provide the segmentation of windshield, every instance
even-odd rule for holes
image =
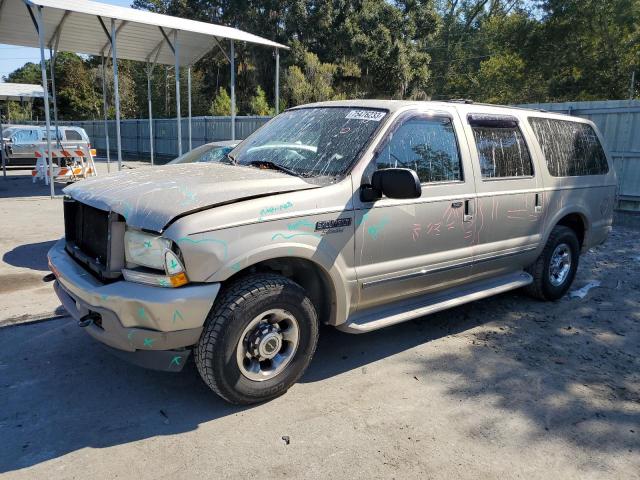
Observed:
[[[199,163],[218,162],[223,161],[226,154],[230,152],[233,148],[232,146],[224,146],[212,144],[207,144],[196,148],[169,162],[169,164]]]
[[[362,149],[372,136],[386,115],[386,111],[370,109],[342,107],[321,107],[317,108],[306,108],[287,111],[276,117],[266,125],[251,136],[231,153],[233,160],[240,165],[251,165],[263,168],[279,168],[293,174],[306,177],[337,176],[345,174]]]

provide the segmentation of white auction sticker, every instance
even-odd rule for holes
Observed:
[[[369,120],[378,122],[382,120],[387,113],[382,111],[366,110],[352,110],[346,115],[345,119],[364,120]]]

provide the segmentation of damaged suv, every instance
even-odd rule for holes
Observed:
[[[367,332],[512,289],[523,288],[542,300],[557,300],[565,294],[573,281],[581,252],[604,241],[611,228],[617,181],[594,124],[583,119],[544,112],[466,103],[391,101],[343,101],[300,106],[275,117],[218,162],[182,164],[140,169],[82,181],[65,189],[64,209],[65,235],[49,252],[49,265],[56,278],[55,289],[65,308],[91,336],[132,362],[156,369],[180,372],[192,352],[200,375],[211,389],[230,402],[246,404],[267,400],[282,394],[302,376],[315,351],[321,322],[351,333]]]

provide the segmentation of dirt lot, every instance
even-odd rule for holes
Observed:
[[[61,234],[60,204],[28,195],[16,199],[0,198],[0,219],[5,227],[1,242],[0,289],[4,298],[0,307],[0,477],[5,478],[299,478],[557,478],[640,479],[640,239],[637,231],[617,227],[607,244],[583,256],[574,289],[599,281],[583,298],[568,296],[553,304],[537,302],[515,291],[371,334],[354,336],[324,328],[316,357],[303,380],[280,399],[248,409],[228,406],[206,389],[192,366],[180,374],[156,373],[132,367],[109,355],[67,318],[20,324],[34,315],[51,316],[57,305],[51,287],[35,281],[47,271],[42,259],[48,245]],[[21,301],[19,308],[6,301]]]

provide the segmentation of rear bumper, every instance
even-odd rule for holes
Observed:
[[[75,320],[86,319],[90,314],[96,319],[84,328],[92,337],[118,352],[121,357],[146,367],[164,370],[180,371],[190,351],[184,349],[198,342],[205,320],[212,306],[220,287],[217,283],[187,286],[175,289],[143,285],[125,281],[103,284],[81,267],[64,249],[64,240],[59,240],[48,253],[49,265],[56,277],[54,289],[66,310]]]

